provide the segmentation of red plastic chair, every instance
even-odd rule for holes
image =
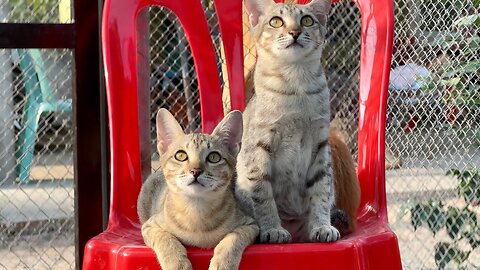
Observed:
[[[159,5],[169,8],[177,15],[184,29],[194,57],[200,91],[203,132],[210,132],[223,115],[222,108],[220,82],[214,54],[214,49],[203,11],[199,0],[106,0],[103,17],[103,49],[107,83],[111,149],[111,207],[107,230],[89,241],[85,248],[83,269],[160,269],[152,250],[143,244],[136,209],[136,201],[142,182],[140,151],[138,100],[137,86],[140,81],[137,74],[137,50],[140,45],[135,26],[137,15],[141,9],[150,5]],[[357,231],[335,243],[282,244],[254,244],[245,250],[240,268],[245,269],[401,269],[401,264],[397,239],[388,226],[386,202],[384,161],[384,143],[386,104],[393,34],[393,19],[392,0],[358,0],[362,21],[359,115],[359,143],[358,174],[362,191],[361,206],[358,212],[359,223]],[[214,0],[225,50],[229,79],[231,88],[232,108],[244,109],[243,82],[242,26],[242,0]],[[207,269],[214,251],[188,247],[189,256],[195,269]]]

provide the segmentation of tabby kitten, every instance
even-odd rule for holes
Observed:
[[[157,137],[162,171],[152,174],[142,186],[137,203],[138,214],[142,225],[141,231],[146,245],[154,250],[162,269],[167,270],[192,269],[184,245],[206,248],[215,247],[209,269],[237,269],[239,265],[244,248],[255,241],[259,230],[253,219],[245,215],[237,205],[232,189],[236,158],[242,134],[242,114],[238,111],[232,111],[221,121],[211,135],[203,134],[185,134],[175,118],[165,109],[160,109],[157,114]]]
[[[254,84],[255,92],[248,104],[244,113],[244,134],[237,164],[238,179],[237,184],[237,197],[251,210],[260,226],[260,238],[261,242],[280,243],[292,241],[301,242],[331,242],[340,239],[340,232],[331,225],[331,212],[335,199],[335,189],[332,177],[331,149],[328,142],[330,117],[329,92],[324,72],[320,61],[326,30],[326,18],[330,8],[330,0],[314,0],[306,5],[276,3],[271,0],[245,0],[245,6],[249,16],[252,35],[256,42],[257,58],[254,74]]]

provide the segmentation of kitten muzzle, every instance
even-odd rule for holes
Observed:
[[[293,47],[297,47],[297,46],[301,48],[304,48],[304,46],[296,41],[295,37],[294,40],[294,41],[285,47],[286,49],[289,48]]]
[[[203,170],[199,169],[193,169],[189,172],[191,173],[193,177],[193,181],[192,181],[188,184],[189,186],[193,184],[198,184],[204,187],[205,185],[203,184],[199,181],[198,180],[199,176],[203,173]]]
[[[203,172],[203,170],[199,169],[193,169],[190,171],[192,175],[195,179],[196,181],[197,179]]]
[[[289,32],[289,33],[293,38],[295,42],[296,42],[298,38],[302,32],[297,30],[292,30],[290,31]]]

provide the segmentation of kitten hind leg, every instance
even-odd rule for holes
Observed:
[[[192,265],[188,258],[186,249],[176,237],[162,228],[158,221],[155,220],[156,216],[153,216],[143,224],[141,231],[146,245],[153,249],[156,255],[162,269],[165,270],[192,270]]]

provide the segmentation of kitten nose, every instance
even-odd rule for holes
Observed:
[[[195,168],[191,170],[191,172],[195,179],[197,179],[200,174],[204,172],[202,170],[198,168]]]
[[[301,33],[301,31],[297,30],[290,30],[289,33],[293,38],[295,41],[296,41]]]

